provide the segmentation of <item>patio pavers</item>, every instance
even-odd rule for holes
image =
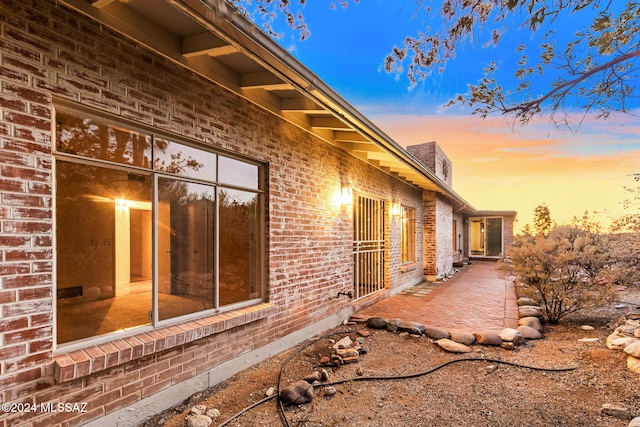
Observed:
[[[363,318],[378,316],[413,321],[447,330],[473,333],[483,331],[497,332],[506,327],[517,328],[518,311],[514,285],[512,280],[500,276],[495,262],[477,262],[467,266],[448,280],[440,284],[425,282],[396,295],[387,298],[355,313],[354,317]]]

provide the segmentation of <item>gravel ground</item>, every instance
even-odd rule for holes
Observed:
[[[633,416],[640,416],[640,376],[627,370],[625,354],[607,349],[605,339],[613,330],[613,323],[640,302],[640,288],[619,291],[617,300],[629,303],[625,309],[613,303],[578,313],[560,325],[546,325],[544,340],[530,341],[514,350],[474,345],[472,354],[458,355],[444,352],[427,337],[402,336],[385,331],[369,330],[370,335],[364,339],[368,353],[360,357],[360,362],[329,369],[330,382],[346,379],[356,379],[336,386],[337,394],[326,397],[323,387],[316,387],[314,400],[307,404],[283,408],[288,425],[302,427],[343,426],[487,426],[627,426],[629,421],[602,413],[603,404],[620,404],[629,407]],[[143,426],[184,426],[189,409],[196,404],[218,409],[221,414],[212,425],[220,425],[252,404],[261,400],[270,387],[277,388],[282,367],[282,387],[302,378],[317,369],[320,356],[329,354],[332,341],[326,337],[301,350],[301,346],[278,355],[238,374],[213,388],[194,395],[191,399],[148,420]],[[279,415],[274,398],[230,421],[229,426],[286,426]],[[576,368],[565,372],[542,371],[484,360],[455,362],[427,374],[408,379],[367,380],[362,378],[374,376],[392,377],[425,372],[447,362],[470,357],[491,359],[541,368]],[[362,325],[337,327],[332,331],[357,339]],[[579,338],[599,338],[598,342],[579,342]],[[595,327],[591,332],[581,329],[582,324]]]

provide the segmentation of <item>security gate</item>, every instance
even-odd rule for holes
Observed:
[[[354,292],[356,299],[384,289],[385,285],[384,275],[385,263],[385,228],[384,201],[369,198],[359,195],[355,195],[354,205],[354,242],[353,246],[354,262]]]

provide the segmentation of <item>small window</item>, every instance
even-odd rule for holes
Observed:
[[[403,264],[416,262],[416,209],[410,207],[402,206],[401,209],[402,229],[401,240],[401,250],[402,262]]]

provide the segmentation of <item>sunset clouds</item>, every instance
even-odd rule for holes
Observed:
[[[608,218],[622,213],[621,201],[626,197],[623,187],[636,184],[629,174],[640,171],[640,126],[634,122],[635,117],[618,117],[609,121],[583,123],[577,133],[562,131],[552,125],[535,123],[523,128],[514,127],[502,118],[487,118],[444,116],[394,115],[376,114],[372,119],[381,129],[403,146],[436,140],[453,162],[453,188],[477,209],[502,209],[519,211],[517,229],[531,222],[533,210],[539,203],[547,203],[556,222],[568,222],[574,216],[581,216],[585,210],[601,212],[600,219],[606,222]]]

